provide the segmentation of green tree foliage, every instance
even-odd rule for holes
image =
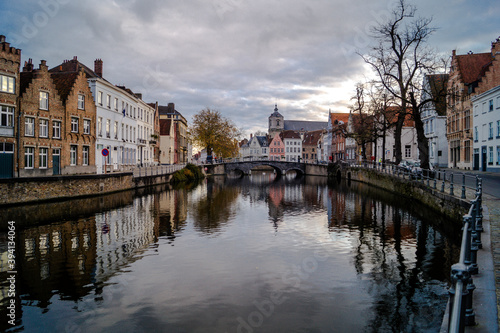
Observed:
[[[193,123],[189,130],[192,142],[196,145],[200,146],[206,149],[208,155],[212,152],[219,158],[237,157],[239,151],[238,140],[241,134],[239,129],[228,119],[222,116],[218,110],[212,110],[209,108],[205,108],[193,116]]]

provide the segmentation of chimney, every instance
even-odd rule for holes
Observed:
[[[142,100],[142,93],[134,93],[135,97]]]
[[[40,71],[41,69],[48,70],[48,68],[46,64],[46,60],[41,60],[41,62],[39,66]]]
[[[253,135],[254,134],[250,133],[250,139],[252,139]]]
[[[175,104],[173,103],[168,103],[168,113],[175,113]]]
[[[5,43],[6,39],[7,38],[3,35],[0,35],[0,43]]]
[[[98,76],[102,78],[103,70],[103,61],[100,59],[96,59],[94,63],[94,71]]]
[[[31,72],[33,71],[33,67],[32,60],[30,57],[28,61],[25,61],[25,63],[23,68],[23,72]]]

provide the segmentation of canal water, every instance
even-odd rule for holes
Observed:
[[[9,297],[7,231],[0,232],[1,273],[1,330],[36,332],[371,332],[438,332],[446,305],[450,267],[458,258],[457,229],[439,227],[447,224],[442,218],[400,197],[362,184],[328,183],[325,178],[288,176],[276,179],[274,173],[260,172],[244,178],[212,178],[196,186],[174,189],[166,186],[87,199],[9,208],[1,210],[3,227],[8,219],[16,222],[16,297]],[[7,323],[8,306],[15,299],[15,327]]]

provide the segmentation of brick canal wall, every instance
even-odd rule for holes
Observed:
[[[171,175],[167,174],[153,176],[137,177],[133,177],[133,173],[118,173],[116,174],[94,175],[83,175],[63,176],[4,179],[0,180],[0,205],[19,204],[19,203],[56,200],[92,196],[138,188],[160,184],[168,183],[170,179]]]
[[[433,189],[421,183],[408,181],[389,174],[383,174],[371,169],[359,168],[348,168],[344,173],[345,178],[369,184],[401,195],[408,198],[416,200],[430,208],[445,215],[453,220],[461,223],[463,219],[463,215],[467,213],[470,206],[470,202],[447,194],[442,192],[438,189]]]

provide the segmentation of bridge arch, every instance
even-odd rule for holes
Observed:
[[[290,171],[294,170],[301,175],[305,174],[305,167],[303,163],[262,160],[263,161],[253,161],[237,162],[233,162],[225,163],[225,172],[228,173],[234,170],[239,170],[245,174],[249,174],[252,169],[258,166],[263,166],[263,165],[272,167],[278,175],[283,175]]]

